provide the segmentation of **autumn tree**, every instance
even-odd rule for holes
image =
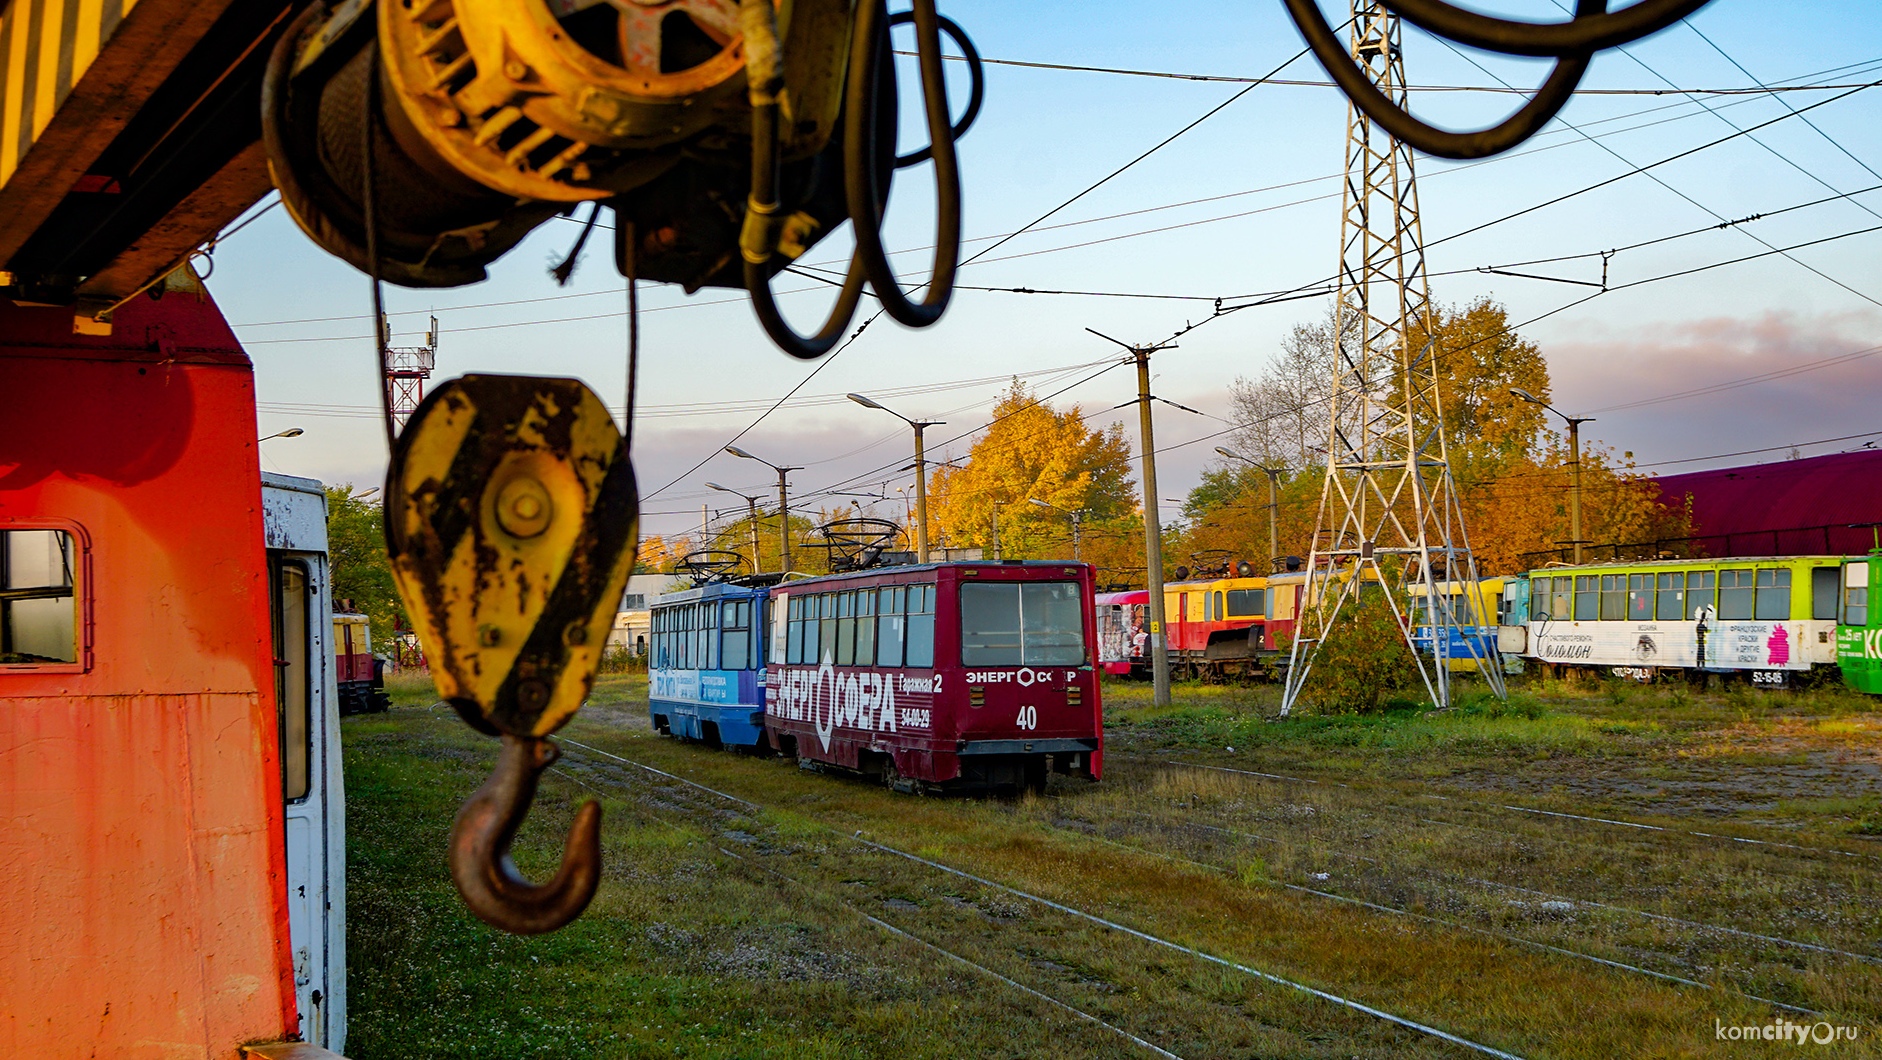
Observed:
[[[1513,395],[1518,387],[1546,401],[1551,394],[1548,370],[1539,348],[1510,329],[1505,309],[1485,297],[1461,306],[1436,305],[1407,329],[1409,343],[1435,357],[1450,465],[1480,573],[1523,570],[1524,555],[1555,548],[1568,537],[1569,466],[1565,442],[1543,408]],[[1278,518],[1281,553],[1305,556],[1311,548],[1324,475],[1332,370],[1337,350],[1331,309],[1321,321],[1297,326],[1283,342],[1274,363],[1258,379],[1238,379],[1230,390],[1240,428],[1234,437],[1237,451],[1270,467],[1284,466]],[[1593,541],[1632,541],[1680,535],[1678,513],[1667,514],[1658,504],[1651,481],[1612,461],[1610,452],[1594,442],[1583,446],[1584,538]],[[1189,497],[1187,548],[1229,548],[1258,555],[1266,553],[1267,475],[1233,460],[1211,469]]]
[[[369,618],[374,644],[390,644],[395,629],[410,625],[392,575],[383,529],[382,505],[355,492],[352,484],[326,487],[330,592],[337,608],[344,600]]]
[[[943,534],[952,546],[993,549],[996,518],[1001,552],[1008,557],[1071,558],[1072,542],[1068,512],[1080,511],[1085,538],[1098,547],[1128,540],[1130,522],[1137,517],[1129,445],[1120,424],[1101,431],[1087,428],[1079,405],[1060,410],[1037,398],[1016,378],[993,410],[993,422],[973,445],[964,464],[939,466],[930,479],[929,500],[932,540]],[[1029,502],[1036,499],[1060,509],[1056,511]]]

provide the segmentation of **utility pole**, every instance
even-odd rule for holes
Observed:
[[[1577,566],[1583,562],[1583,537],[1581,524],[1582,466],[1579,454],[1578,432],[1580,424],[1594,421],[1594,417],[1573,417],[1569,416],[1522,388],[1510,388],[1510,393],[1518,398],[1540,406],[1564,419],[1567,424],[1573,477],[1571,495],[1571,544],[1573,551],[1573,561]]]
[[[762,571],[760,555],[760,539],[758,525],[758,517],[757,497],[748,495],[713,482],[706,482],[705,486],[714,490],[731,493],[746,500],[748,504],[749,514],[749,528],[752,552],[751,560],[753,572],[758,573]]]
[[[1170,706],[1170,667],[1165,631],[1164,569],[1155,467],[1155,452],[1150,384],[1149,359],[1152,353],[1175,347],[1168,343],[1152,346],[1133,346],[1089,328],[1085,330],[1130,351],[1137,367],[1143,499],[1150,627],[1148,641],[1152,662],[1154,705]]]
[[[1429,295],[1411,151],[1349,104],[1345,181],[1334,336],[1336,347],[1325,478],[1301,606],[1300,632],[1291,648],[1281,713],[1291,712],[1310,674],[1319,645],[1347,607],[1357,608],[1366,585],[1382,596],[1413,654],[1428,695],[1438,707],[1449,706],[1454,630],[1469,625],[1467,598],[1439,590],[1440,580],[1475,583],[1477,574],[1449,464],[1434,345],[1428,331]],[[1380,92],[1402,107],[1408,101],[1398,18],[1378,0],[1351,0],[1351,53]],[[1477,637],[1465,635],[1460,644],[1499,697],[1505,694],[1496,654]],[[1425,599],[1421,625],[1429,634],[1434,657],[1428,661],[1418,651],[1407,602],[1413,592]]]
[[[778,479],[780,522],[779,532],[781,556],[781,572],[788,574],[790,570],[791,557],[789,536],[787,475],[791,471],[804,469],[797,466],[782,466],[773,464],[735,446],[727,445],[724,450],[729,454],[762,463],[776,471]]]
[[[925,564],[929,562],[927,502],[925,465],[924,430],[927,426],[943,425],[945,421],[916,421],[905,417],[861,394],[851,393],[847,397],[865,407],[887,412],[913,427],[916,482],[916,543],[919,562]]]
[[[1214,450],[1220,455],[1245,463],[1267,475],[1269,491],[1268,516],[1270,535],[1270,568],[1278,554],[1278,540],[1277,519],[1278,509],[1277,482],[1279,475],[1286,473],[1291,469],[1283,467],[1269,468],[1229,449],[1219,446]]]
[[[1068,510],[1036,498],[1029,498],[1031,503],[1068,515],[1071,522],[1074,551],[1074,562],[1080,562],[1082,521],[1087,513],[1088,509]]]

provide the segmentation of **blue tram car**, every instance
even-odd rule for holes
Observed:
[[[666,594],[654,600],[651,618],[649,708],[652,723],[657,732],[712,745],[759,749],[764,737],[764,677],[761,644],[766,586],[722,580]]]

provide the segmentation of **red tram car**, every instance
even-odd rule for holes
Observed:
[[[878,775],[895,789],[1042,789],[1049,771],[1098,779],[1102,760],[1102,708],[1094,658],[1093,568],[1084,564],[1009,561],[895,566],[790,582],[772,589],[766,676],[766,737],[777,751],[806,762]]]

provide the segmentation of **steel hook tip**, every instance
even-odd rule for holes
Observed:
[[[546,884],[533,884],[519,873],[510,856],[511,845],[532,804],[540,775],[560,757],[560,750],[548,738],[504,735],[497,770],[461,807],[452,828],[450,862],[453,880],[468,908],[486,923],[513,934],[532,935],[555,931],[581,915],[593,897],[600,879],[600,806],[591,799],[579,809],[567,840],[560,869]]]

